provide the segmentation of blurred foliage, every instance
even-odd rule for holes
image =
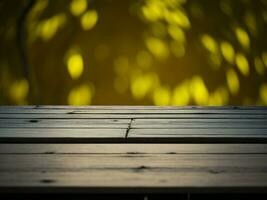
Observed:
[[[27,10],[25,9],[31,0],[19,0],[15,1],[1,0],[0,8],[0,104],[56,104],[87,105],[91,104],[168,105],[267,105],[267,0],[133,0],[32,0],[33,5]],[[24,26],[18,26],[23,14],[26,14]],[[24,55],[17,49],[24,48]],[[27,66],[23,65],[23,59],[27,60]],[[21,46],[21,42],[25,43],[25,47]],[[29,71],[22,69],[27,67]]]

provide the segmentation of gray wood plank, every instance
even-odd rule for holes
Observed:
[[[139,129],[137,128],[146,129],[194,129],[198,128],[203,129],[212,129],[216,128],[227,129],[231,128],[231,129],[235,128],[246,129],[244,128],[253,129],[266,129],[267,127],[267,120],[257,119],[136,119],[132,121],[131,129],[132,128]]]
[[[70,129],[48,128],[45,129],[41,128],[0,128],[0,142],[38,142],[42,143],[43,142],[47,143],[48,142],[80,142],[84,143],[91,142],[95,142],[99,141],[104,142],[109,142],[124,141],[126,132],[126,129],[76,129],[68,128]]]
[[[221,128],[215,129],[193,129],[187,128],[189,129],[130,129],[130,131],[129,136],[134,135],[148,135],[161,136],[165,136],[167,137],[171,135],[216,135],[220,136],[220,135],[224,136],[231,135],[260,135],[267,136],[267,131],[264,129],[219,129]]]
[[[118,194],[149,193],[168,193],[179,192],[183,193],[194,192],[200,193],[207,192],[215,192],[219,193],[226,192],[239,192],[266,193],[266,183],[267,177],[266,173],[230,173],[226,174],[214,171],[210,173],[208,172],[199,173],[179,172],[171,173],[163,171],[155,171],[143,173],[142,170],[136,171],[109,170],[101,171],[91,170],[86,172],[48,172],[44,173],[40,172],[31,172],[27,173],[23,172],[13,173],[4,172],[0,173],[0,192],[13,192],[15,191],[31,193],[36,192],[55,193],[59,192],[78,193],[82,192],[91,193],[114,193]]]
[[[71,187],[91,189],[95,188],[104,189],[111,188],[127,189],[130,193],[136,188],[144,189],[149,187],[152,192],[158,189],[165,191],[171,188],[175,191],[217,191],[228,190],[234,191],[235,189],[246,188],[258,191],[267,188],[267,159],[266,155],[238,155],[234,154],[220,155],[198,155],[186,154],[188,155],[174,154],[147,154],[142,156],[125,154],[119,155],[108,155],[104,154],[88,155],[60,155],[56,154],[40,155],[6,155],[0,154],[0,190],[4,190],[7,188],[20,188],[25,190],[37,187],[43,187],[47,189],[60,188],[70,189]]]
[[[164,170],[169,171],[180,171],[197,172],[210,171],[207,169],[217,169],[224,170],[224,173],[236,171],[240,173],[247,170],[249,173],[258,172],[267,173],[267,158],[266,154],[262,155],[255,154],[251,155],[241,154],[215,154],[217,155],[203,154],[199,155],[193,154],[150,154],[140,155],[118,154],[114,155],[110,154],[55,154],[37,154],[39,155],[26,154],[14,155],[0,154],[0,172],[40,172],[44,170],[52,172],[60,172],[67,171],[71,172],[78,171],[103,170],[132,170],[137,169],[143,166],[149,170],[153,169],[156,171]]]
[[[188,120],[182,119],[137,119],[132,121],[131,127],[134,128],[151,129],[155,128],[159,129],[182,128],[230,128],[262,128],[267,129],[267,120],[257,119],[242,119],[244,120],[236,119],[192,119]],[[128,128],[129,124],[131,120],[129,119],[0,119],[0,128],[57,128],[101,128],[99,129],[108,128]]]
[[[184,119],[180,118],[176,119],[174,118],[166,119],[162,118],[159,118],[155,119],[134,119],[133,124],[150,124],[154,123],[161,124],[167,124],[186,123],[203,123],[201,122],[210,123],[221,123],[219,122],[226,123],[263,123],[267,123],[267,119],[232,119],[224,118],[220,119],[216,118],[206,119],[207,118],[200,119],[202,118],[190,119]]]
[[[63,129],[57,128],[0,128],[0,143],[9,142],[23,142],[25,143],[30,142],[49,143],[47,142],[55,143],[53,142],[63,143],[67,142],[70,143],[77,142],[81,143],[104,142],[115,142],[132,143],[130,142],[147,143],[160,142],[162,143],[167,142],[176,143],[185,142],[183,143],[202,142],[219,142],[223,143],[232,142],[245,142],[252,143],[254,142],[267,143],[267,135],[265,129],[214,129],[138,129],[130,129],[128,132],[127,129],[98,129],[76,128],[78,129],[66,128]]]
[[[0,144],[0,154],[128,154],[132,155],[145,154],[267,154],[267,144]]]
[[[130,113],[120,114],[112,113],[114,114],[103,114],[99,113],[85,114],[77,114],[73,113],[65,114],[26,114],[19,113],[19,114],[12,113],[10,114],[0,114],[0,119],[55,119],[129,119],[133,118],[138,119],[189,119],[263,119],[267,120],[267,115],[263,114],[252,115],[250,114],[148,114],[150,113],[145,114],[139,113],[141,114],[134,114]]]
[[[72,129],[79,128],[97,128],[102,129],[106,128],[113,129],[117,128],[124,129],[122,128],[127,129],[129,125],[130,121],[129,119],[0,119],[0,128],[12,128],[16,127],[17,128],[62,128],[60,129],[69,128],[74,128]]]
[[[267,107],[152,107],[138,106],[134,107],[124,106],[87,106],[79,107],[57,106],[31,106],[17,107],[0,107],[0,192],[12,191],[12,189],[30,192],[35,191],[66,191],[71,192],[79,191],[94,192],[98,191],[127,192],[162,192],[171,191],[194,192],[192,191],[203,192],[241,191],[262,192],[267,191]],[[247,144],[235,144],[235,142],[243,142]],[[204,143],[202,144],[185,144],[187,143]],[[163,144],[168,141],[173,144]],[[220,144],[207,144],[203,142]],[[76,144],[78,143],[91,143],[89,144]]]
[[[240,142],[251,143],[255,142],[260,143],[267,143],[267,133],[265,129],[219,129],[221,128],[215,129],[201,129],[197,128],[195,129],[130,129],[129,133],[127,137],[129,141],[134,142],[148,142],[146,143],[155,142],[162,142],[160,143],[168,142],[173,143],[177,142],[182,143],[203,143],[207,142],[218,143],[224,143],[233,142],[238,143]]]

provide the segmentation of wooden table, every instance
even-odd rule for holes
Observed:
[[[20,107],[2,106],[0,110],[0,193],[19,192],[41,192],[56,193],[60,192],[77,193],[83,192],[90,193],[119,193],[124,194],[183,193],[187,194],[204,193],[267,193],[267,107],[186,107],[120,106],[92,106],[80,107],[58,106],[24,106]]]

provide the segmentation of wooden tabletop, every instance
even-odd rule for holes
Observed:
[[[236,106],[226,107],[164,107],[142,106],[87,106],[81,107],[59,106],[1,106],[0,111],[0,192],[12,192],[16,191],[29,192],[104,192],[133,193],[148,192],[152,193],[165,192],[243,192],[267,192],[267,107],[240,107]]]

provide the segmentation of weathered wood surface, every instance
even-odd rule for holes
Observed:
[[[115,192],[127,192],[131,193],[140,192],[162,192],[166,191],[187,192],[235,192],[240,191],[245,188],[246,192],[264,192],[267,188],[267,144],[231,144],[221,145],[207,144],[78,144],[51,144],[47,145],[43,144],[2,144],[0,147],[0,191],[12,191],[17,190],[30,192],[33,191],[66,191],[70,192],[81,191],[92,192],[109,190]]]
[[[239,107],[235,106],[225,107],[188,107],[116,106],[85,106],[79,107],[57,106],[24,106],[20,107],[4,106],[0,108],[0,192],[12,192],[16,191],[29,192],[97,192],[136,193],[147,192],[151,193],[168,192],[267,192],[267,107]]]
[[[5,106],[0,108],[0,142],[37,142],[41,143],[58,142],[77,142],[82,143],[105,142],[140,142],[159,143],[163,142],[174,143],[210,142],[223,143],[228,142],[267,143],[267,107],[168,107],[136,106],[132,107],[128,106],[95,106],[83,107],[49,106],[27,106],[19,107]]]
[[[267,154],[267,144],[107,144],[45,144],[36,144],[0,144],[0,154],[93,154],[97,153],[102,154]]]
[[[11,128],[0,128],[0,142],[15,142],[13,143],[20,142],[37,142],[41,143],[66,142],[70,143],[75,142],[83,143],[94,142],[109,142],[107,141],[114,142],[112,141],[123,142],[125,139],[125,135],[126,129],[91,129],[81,128],[79,129],[65,128]]]

